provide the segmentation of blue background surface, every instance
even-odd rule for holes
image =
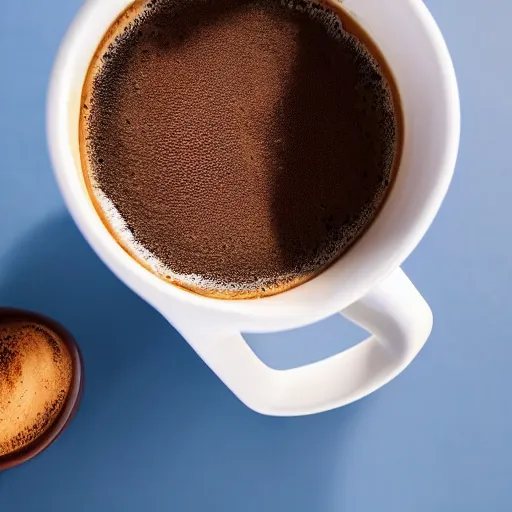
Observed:
[[[47,82],[57,46],[81,0],[3,0],[0,31],[0,304],[35,309],[58,319],[75,334],[85,354],[87,385],[82,407],[72,425],[52,447],[35,460],[0,475],[0,510],[9,512],[54,511],[129,511],[347,512],[511,512],[512,506],[512,339],[509,320],[512,309],[511,149],[512,85],[510,24],[512,5],[508,0],[430,0],[426,2],[442,28],[451,51],[460,83],[463,125],[460,156],[453,185],[434,226],[403,267],[434,309],[435,325],[430,341],[408,370],[384,389],[349,407],[311,417],[282,419],[259,416],[242,406],[205,366],[169,324],[114,277],[88,247],[67,214],[52,175],[45,142],[44,113]],[[253,347],[266,363],[280,369],[319,359],[363,338],[364,334],[339,317],[293,332],[247,337]]]

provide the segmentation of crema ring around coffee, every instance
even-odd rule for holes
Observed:
[[[82,164],[90,195],[103,222],[124,249],[156,275],[186,289],[211,297],[231,299],[260,297],[285,291],[316,276],[346,252],[366,230],[382,208],[397,172],[402,147],[403,125],[399,95],[391,72],[378,48],[356,21],[338,4],[305,0],[159,0],[136,2],[120,15],[103,39],[91,63],[83,89],[80,126]]]

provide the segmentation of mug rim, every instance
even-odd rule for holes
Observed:
[[[57,335],[65,345],[71,357],[72,363],[72,381],[66,398],[61,410],[49,428],[28,445],[21,449],[4,456],[0,456],[0,471],[17,466],[32,459],[48,448],[66,429],[78,410],[83,393],[84,381],[84,366],[82,353],[73,335],[61,324],[55,320],[37,312],[22,309],[7,307],[0,307],[0,322],[4,320],[24,320],[40,324],[47,327]]]
[[[174,300],[217,313],[235,314],[246,319],[246,330],[258,330],[257,320],[281,318],[280,329],[284,324],[297,327],[333,314],[364,296],[375,285],[403,263],[425,234],[436,215],[446,194],[454,171],[460,136],[460,102],[454,68],[445,42],[437,25],[427,8],[420,0],[406,0],[423,26],[432,45],[434,58],[442,76],[443,83],[442,98],[447,106],[444,120],[446,136],[438,172],[440,177],[434,190],[430,191],[427,203],[417,221],[385,261],[378,262],[372,270],[357,276],[357,286],[348,287],[335,297],[327,298],[317,294],[316,301],[306,297],[312,293],[314,283],[337,280],[336,270],[351,252],[352,248],[329,267],[309,281],[279,294],[256,299],[220,299],[198,294],[165,281],[147,269],[124,251],[96,214],[91,216],[84,201],[90,201],[88,194],[78,190],[77,183],[72,183],[75,166],[71,147],[68,141],[68,101],[71,85],[72,61],[76,56],[85,28],[101,15],[104,4],[101,0],[89,0],[77,15],[62,44],[52,72],[47,103],[47,127],[49,148],[55,174],[68,209],[83,235],[101,258],[117,276],[138,294],[164,314],[170,301]],[[354,247],[365,239],[369,227]],[[125,7],[131,2],[123,0]],[[123,10],[118,8],[116,16]],[[296,319],[290,324],[290,318]]]

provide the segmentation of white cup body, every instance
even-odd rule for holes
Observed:
[[[345,309],[363,297],[395,271],[421,240],[434,218],[447,191],[454,170],[458,146],[460,117],[458,91],[451,59],[438,27],[421,0],[346,0],[342,5],[351,12],[371,36],[382,51],[395,77],[402,100],[405,131],[402,160],[393,188],[380,214],[363,236],[347,254],[313,280],[276,296],[251,300],[219,300],[193,294],[163,281],[137,263],[114,240],[100,219],[87,193],[81,169],[78,142],[78,130],[82,88],[89,63],[106,30],[131,0],[88,0],[77,16],[63,42],[54,67],[48,98],[48,140],[56,176],[68,208],[82,233],[97,253],[116,275],[175,324],[210,320],[221,328],[252,332],[267,332],[297,327],[320,319]]]

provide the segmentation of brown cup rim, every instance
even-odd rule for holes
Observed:
[[[27,446],[21,449],[4,456],[0,456],[0,472],[23,463],[37,456],[54,442],[66,428],[74,416],[79,406],[83,392],[84,370],[83,358],[79,347],[75,339],[67,329],[56,321],[39,313],[15,308],[0,307],[0,324],[5,321],[20,320],[38,323],[52,330],[65,344],[70,354],[72,361],[72,379],[69,391],[63,406],[56,419],[44,433]]]

